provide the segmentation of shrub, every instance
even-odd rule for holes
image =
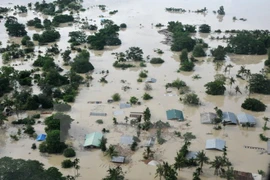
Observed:
[[[139,75],[140,78],[146,78],[147,77],[147,73],[143,71],[141,71]]]
[[[31,149],[35,150],[37,147],[35,143],[33,143],[31,147]]]
[[[195,93],[188,93],[190,94],[186,94],[183,99],[183,101],[185,104],[194,105],[199,105],[200,103],[200,101],[198,97]]]
[[[36,114],[32,116],[32,118],[37,119],[41,118],[40,117],[40,114]]]
[[[270,60],[269,59],[265,61],[264,64],[265,66],[270,67]]]
[[[142,82],[143,81],[140,77],[139,79],[138,77],[137,82]]]
[[[63,161],[62,160],[61,166],[62,164],[62,168],[71,168],[73,166],[73,162],[71,160],[67,159]]]
[[[138,100],[135,96],[132,96],[130,99],[130,104],[137,104]]]
[[[210,26],[206,24],[202,24],[199,28],[199,32],[204,33],[210,33],[211,31],[211,27]]]
[[[114,101],[120,101],[121,99],[121,97],[119,93],[116,93],[112,95],[113,102]]]
[[[63,153],[65,157],[72,157],[76,156],[76,151],[75,153],[74,149],[70,148],[66,148]]]
[[[265,110],[267,106],[265,104],[258,100],[254,98],[247,98],[241,106],[243,108],[247,110],[255,111],[259,112],[260,111],[265,111]]]
[[[263,141],[268,141],[269,138],[263,135],[264,134],[259,134],[260,139]]]
[[[152,96],[147,93],[144,93],[143,98],[143,100],[149,100],[153,98]]]
[[[160,58],[152,58],[150,61],[151,64],[160,64],[164,63],[164,60]]]
[[[200,45],[196,45],[193,50],[193,56],[196,57],[202,57],[206,56],[206,53],[204,51],[202,46]]]
[[[225,85],[224,87],[225,82],[219,80],[215,80],[215,81],[210,82],[206,84],[205,83],[206,90],[207,88],[206,92],[207,94],[214,95],[223,95],[226,89]]]
[[[134,141],[131,146],[131,150],[134,151],[135,151],[138,144],[136,141]]]
[[[34,128],[30,125],[28,125],[26,129],[25,128],[24,133],[31,135],[33,135],[35,132]]]
[[[103,124],[103,120],[101,119],[99,119],[95,121],[97,122],[95,123],[99,124]]]
[[[39,151],[42,153],[46,153],[47,151],[47,146],[46,142],[42,142],[39,146]]]
[[[125,23],[121,23],[120,26],[120,28],[127,28],[127,25]]]

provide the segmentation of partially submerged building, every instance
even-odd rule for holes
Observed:
[[[214,113],[208,112],[204,112],[206,113],[201,113],[200,115],[200,119],[202,124],[213,124],[214,122],[215,117],[216,119],[216,114]]]
[[[230,112],[223,112],[222,121],[223,123],[228,124],[237,125],[238,123],[237,119],[234,113]]]
[[[127,103],[123,103],[123,102],[119,104],[120,109],[129,108],[131,107],[131,104]]]
[[[125,163],[125,157],[123,156],[112,156],[111,162],[116,163]]]
[[[86,135],[84,145],[82,146],[87,147],[98,147],[100,146],[100,142],[103,136],[104,135],[100,132],[93,132],[95,133],[88,134]]]
[[[145,82],[148,83],[155,83],[157,80],[154,78],[152,78],[148,77]]]
[[[176,120],[183,121],[184,120],[184,116],[182,111],[174,109],[170,109],[172,110],[168,110],[166,111],[167,119],[170,120]]]
[[[256,125],[256,121],[254,117],[254,116],[251,115],[246,113],[240,113],[242,114],[238,114],[237,116],[239,123],[239,124],[244,125],[246,125],[248,122],[250,126],[254,126]]]
[[[227,143],[223,140],[219,139],[210,139],[206,141],[206,144],[205,149],[208,150],[217,150],[222,151],[226,144]]]

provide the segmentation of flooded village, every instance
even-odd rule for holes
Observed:
[[[114,0],[79,1],[79,0],[16,1],[0,0],[0,111],[0,180],[23,179],[45,179],[112,180],[116,179],[139,180],[165,179],[164,180],[248,179],[263,180],[267,174],[270,158],[270,88],[270,25],[267,20],[270,15],[268,9],[270,2],[266,0],[258,2],[223,0],[219,1],[187,0],[154,1]],[[37,161],[43,164],[33,164]]]

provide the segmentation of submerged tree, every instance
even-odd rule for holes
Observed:
[[[103,180],[124,180],[124,174],[121,167],[119,166],[115,167],[117,168],[109,168],[108,172],[107,170],[108,174],[105,178],[101,179]]]

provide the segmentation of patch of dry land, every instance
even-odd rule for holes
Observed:
[[[216,138],[226,141],[227,157],[234,170],[258,174],[258,170],[268,171],[270,157],[267,151],[267,141],[262,141],[260,133],[266,138],[270,137],[270,130],[262,130],[265,125],[264,117],[270,118],[270,96],[265,94],[253,93],[249,91],[249,75],[257,73],[267,76],[270,70],[263,64],[268,58],[266,53],[259,55],[245,55],[232,53],[226,53],[225,60],[215,61],[211,51],[220,45],[226,47],[228,43],[227,38],[237,33],[225,33],[225,30],[253,30],[257,29],[270,30],[270,26],[268,22],[270,1],[264,0],[257,2],[248,2],[244,0],[232,1],[222,0],[218,1],[209,1],[199,0],[191,1],[181,0],[157,1],[130,0],[126,1],[118,0],[85,1],[81,3],[85,11],[73,11],[74,22],[61,24],[54,28],[62,35],[58,41],[44,45],[40,45],[35,41],[34,52],[24,57],[12,59],[4,63],[3,54],[0,58],[0,66],[10,66],[19,71],[34,69],[33,63],[39,55],[45,56],[47,48],[56,43],[60,51],[58,55],[51,55],[55,64],[62,68],[61,75],[69,73],[71,67],[65,63],[61,54],[67,49],[71,49],[71,63],[80,50],[72,49],[69,40],[69,33],[73,31],[84,31],[86,36],[93,35],[106,26],[100,23],[105,19],[112,20],[117,26],[124,22],[128,28],[122,28],[117,32],[122,45],[114,46],[105,46],[103,50],[90,49],[91,44],[84,42],[75,47],[87,50],[90,54],[89,62],[94,66],[94,70],[80,74],[84,79],[84,83],[80,84],[74,102],[68,102],[72,108],[65,113],[75,120],[71,123],[65,143],[73,148],[76,152],[76,158],[80,159],[77,180],[100,180],[108,175],[107,169],[119,166],[122,168],[125,178],[129,180],[141,180],[160,179],[156,174],[157,166],[146,164],[152,160],[160,164],[167,162],[171,165],[175,164],[175,158],[187,139],[191,143],[187,150],[195,152],[204,151],[210,162],[217,156],[223,157],[223,152],[218,150],[206,150],[206,140]],[[61,162],[67,158],[60,154],[41,153],[38,148],[34,150],[30,149],[34,142],[38,147],[41,142],[23,132],[27,125],[13,125],[12,121],[37,114],[42,114],[33,126],[37,135],[45,132],[45,119],[56,112],[52,108],[46,109],[39,108],[35,110],[16,110],[15,105],[11,105],[14,112],[0,128],[0,158],[7,156],[16,159],[37,160],[44,164],[46,169],[54,165],[64,176],[77,174],[74,168],[61,168]],[[193,39],[202,39],[209,47],[204,49],[206,57],[196,57],[193,70],[189,71],[178,70],[181,66],[180,59],[181,51],[172,51],[173,33],[166,30],[169,21],[178,21],[184,24],[194,25],[197,32],[187,35]],[[222,122],[216,125],[201,123],[201,113],[211,112],[216,114],[215,107],[225,112],[231,112],[235,114],[246,113],[253,116],[256,122],[255,127],[243,127],[239,124],[225,126]],[[84,144],[86,135],[95,132],[102,132],[104,128],[109,131],[103,134],[107,141],[107,150],[112,144],[120,155],[125,157],[126,162],[122,164],[116,164],[98,148],[84,148]],[[132,57],[127,60],[135,67],[123,69],[112,66],[116,60],[116,53],[125,52],[131,47],[138,47],[143,51],[141,63],[132,61]],[[18,13],[14,10],[1,15],[17,17],[19,23],[26,24],[30,20],[36,17],[40,18],[42,22],[46,18],[52,20],[53,16],[34,11],[34,0],[33,4],[27,13]],[[13,42],[20,44],[22,50],[26,47],[21,45],[21,37],[12,37],[8,35],[5,25],[7,18],[2,18],[0,24],[0,39],[2,43],[1,48],[5,47]],[[146,120],[142,114],[141,123],[134,117],[130,117],[133,111],[143,113],[148,107],[151,114],[150,121],[152,125],[158,122],[169,123],[170,127],[160,127],[150,125],[150,130],[142,130]],[[205,84],[216,79],[224,79],[225,95],[213,95],[207,94]],[[261,101],[267,106],[265,111],[257,112],[244,109],[240,106],[247,98],[254,98]],[[215,173],[215,169],[210,163],[204,163],[202,168],[203,172],[199,175],[200,179],[223,179]],[[178,179],[188,180],[192,179],[198,166],[183,167],[176,169]],[[41,86],[32,79],[32,86],[22,86],[17,83],[18,91],[31,89],[31,95],[42,93]],[[131,145],[125,145],[120,142],[122,136],[138,137],[139,141],[135,151],[131,151]],[[166,111],[171,109],[181,110],[184,117],[183,121],[167,119]],[[191,105],[184,103],[185,96],[190,93],[195,93],[200,101],[199,105]],[[155,140],[150,149],[155,152],[153,156],[146,160],[143,155],[147,144],[152,136]],[[28,2],[14,0],[11,5],[8,0],[1,0],[0,7],[9,7],[13,9],[14,5],[18,4],[27,6]],[[172,87],[166,88],[167,84],[178,79],[185,82],[187,87],[176,88]],[[26,26],[26,30],[31,38],[36,33],[40,34],[45,30]],[[126,108],[120,109],[120,103],[130,102],[131,97],[136,97],[138,102]],[[87,30],[81,28],[83,21],[98,27],[97,31]],[[203,24],[211,26],[211,33],[199,33],[199,26]],[[184,13],[165,11],[169,7],[173,7],[187,9]],[[159,64],[150,64],[150,59],[155,57],[163,59],[165,63]],[[11,97],[14,90],[1,96],[1,104],[5,102],[4,97],[8,97],[12,101],[16,101]],[[222,15],[212,12],[219,10],[220,4],[224,6],[226,14]],[[116,92],[121,96],[119,101],[108,102]],[[22,131],[17,141],[9,136],[18,133],[18,128]],[[196,138],[185,139],[183,135],[188,132],[192,133]],[[154,98],[148,100],[142,100],[145,92]],[[203,13],[192,12],[205,7],[207,11]],[[234,16],[238,18],[245,17],[248,21],[233,20]],[[33,72],[31,76],[44,73],[41,66],[39,72]],[[142,77],[138,81],[140,72],[145,72],[148,77]],[[147,78],[155,78],[156,82],[146,83]],[[97,5],[105,5],[105,10],[101,10]],[[62,14],[70,14],[70,10],[65,10]],[[164,27],[155,27],[159,23],[164,24]],[[188,55],[189,60],[193,54],[191,50]],[[221,29],[221,33],[213,32],[217,29]],[[54,102],[64,100],[53,98]],[[161,137],[157,137],[158,131],[161,131]],[[114,14],[108,13],[115,10],[119,10]],[[241,68],[247,70],[239,74]],[[100,118],[104,123],[96,123]],[[157,53],[159,49],[164,53]],[[133,126],[131,122],[138,122]],[[62,91],[65,87],[59,86]],[[90,113],[99,113],[91,116]],[[269,32],[266,36],[270,39]],[[227,171],[227,165],[223,169]],[[214,128],[220,126],[219,130]]]

